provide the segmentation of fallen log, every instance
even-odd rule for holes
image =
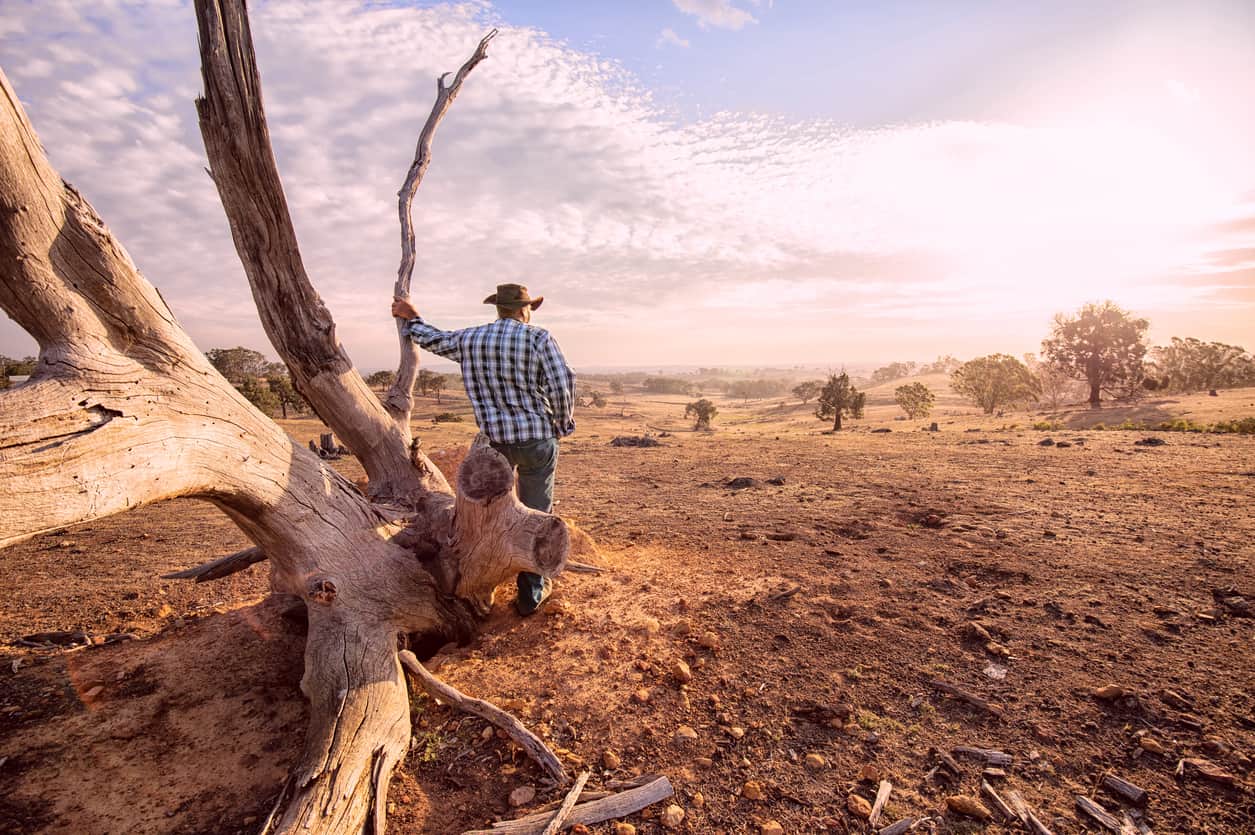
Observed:
[[[891,794],[893,787],[891,782],[883,780],[879,783],[877,794],[868,819],[868,824],[875,827]]]
[[[505,731],[536,762],[560,785],[565,785],[570,779],[556,756],[544,743],[510,714],[486,701],[466,696],[453,687],[433,676],[409,650],[402,650],[398,654],[401,664],[418,682],[425,692],[433,698],[482,718]]]
[[[1007,790],[1006,797],[1012,809],[1028,831],[1037,835],[1054,835],[1037,817],[1033,809],[1016,790]]]
[[[1117,835],[1121,835],[1122,829],[1121,822],[1103,807],[1083,795],[1078,795],[1075,799],[1076,806],[1084,814],[1105,828]]]
[[[266,560],[268,556],[261,548],[254,546],[192,568],[161,575],[161,579],[191,579],[198,583],[222,578],[243,570],[258,562]]]
[[[1101,786],[1111,794],[1135,806],[1144,806],[1148,800],[1148,792],[1141,788],[1119,777],[1109,773],[1102,776]]]
[[[1003,718],[1005,711],[1001,706],[993,704],[988,701],[957,686],[939,679],[931,679],[928,684],[933,688],[983,710],[998,718]]]
[[[987,780],[982,780],[980,788],[983,795],[987,798],[998,813],[1008,822],[1018,819],[1018,815],[1014,812],[1004,799],[1000,796]]]
[[[591,825],[615,818],[624,817],[672,796],[675,790],[665,776],[643,785],[600,800],[577,805],[572,810],[564,825],[573,826],[577,824]],[[467,831],[462,835],[542,835],[550,819],[549,813],[539,813],[516,819],[494,823],[491,829],[473,830]]]
[[[571,790],[567,795],[554,816],[545,828],[542,835],[557,835],[561,830],[565,822],[570,815],[573,808],[576,804],[590,775],[589,770],[580,774]]]
[[[988,765],[999,766],[1006,766],[1013,763],[1013,756],[999,750],[987,749],[969,746],[957,746],[951,749],[954,755],[963,755],[984,760]]]

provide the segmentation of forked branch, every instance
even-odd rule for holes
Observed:
[[[431,162],[431,148],[436,129],[459,92],[466,77],[487,55],[488,44],[498,33],[494,28],[481,39],[474,53],[457,72],[452,83],[446,86],[447,73],[438,78],[436,100],[418,139],[415,155],[398,195],[398,210],[401,233],[401,258],[393,295],[398,298],[409,298],[416,257],[416,239],[412,217],[413,199]],[[400,361],[396,378],[384,399],[385,406],[397,423],[408,443],[413,402],[413,389],[418,376],[418,348],[404,333],[405,322],[397,322],[400,347]]]

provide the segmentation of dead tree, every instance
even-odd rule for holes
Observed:
[[[210,167],[265,330],[301,394],[362,464],[370,480],[366,495],[255,409],[210,365],[86,200],[52,169],[8,79],[0,74],[0,306],[39,343],[39,364],[28,382],[0,394],[0,546],[179,495],[213,501],[257,546],[245,558],[211,564],[216,576],[268,558],[275,588],[303,598],[310,613],[302,689],[311,702],[311,722],[303,751],[266,826],[276,832],[358,833],[383,831],[389,777],[410,743],[407,685],[397,656],[398,634],[420,632],[466,637],[489,607],[494,587],[522,570],[554,576],[565,564],[569,538],[562,520],[524,507],[514,495],[512,469],[485,444],[474,447],[459,472],[456,498],[438,468],[410,441],[409,400],[416,358],[404,345],[400,389],[394,387],[385,405],[370,391],[336,338],[334,321],[305,273],[271,148],[244,0],[196,0],[205,97],[196,101]],[[485,57],[489,34],[449,85],[438,81],[437,103],[420,139],[419,156],[429,154],[431,134],[469,72]],[[426,162],[419,159],[400,197],[403,220]],[[405,276],[397,288],[407,292],[414,243],[407,225]]]

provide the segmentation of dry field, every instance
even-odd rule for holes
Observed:
[[[1251,766],[1255,753],[1255,514],[1255,437],[1092,430],[1092,423],[1189,417],[1198,422],[1255,415],[1255,390],[1155,401],[1130,409],[1052,414],[1066,430],[1031,431],[1038,413],[985,418],[943,398],[930,433],[925,422],[896,420],[888,389],[872,392],[868,417],[835,436],[798,403],[725,401],[711,433],[693,433],[683,419],[683,397],[613,397],[605,410],[582,409],[577,434],[562,445],[557,510],[594,535],[609,574],[565,576],[544,613],[523,621],[500,599],[481,637],[430,662],[450,684],[513,710],[574,765],[595,766],[593,784],[653,771],[671,776],[687,833],[756,833],[771,820],[788,833],[869,831],[848,809],[850,794],[873,798],[879,778],[894,784],[881,826],[907,816],[928,818],[920,832],[1021,832],[947,811],[946,796],[978,794],[982,762],[959,755],[956,774],[941,760],[958,745],[1001,750],[1014,758],[996,789],[1018,791],[1055,834],[1100,830],[1077,817],[1075,796],[1091,796],[1113,811],[1121,805],[1098,787],[1104,773],[1118,775],[1150,793],[1143,820],[1159,834],[1255,832]],[[245,546],[242,535],[210,506],[179,499],[7,549],[1,559],[0,832],[228,833],[254,831],[301,746],[306,710],[300,694],[302,630],[267,599],[266,565],[201,586],[158,577]],[[522,813],[507,803],[512,789],[539,785],[539,770],[480,721],[417,697],[413,749],[392,783],[390,832],[455,833]],[[448,462],[473,436],[473,423],[432,425],[435,411],[467,409],[456,397],[451,407],[426,403],[416,422],[426,448]],[[21,637],[59,630],[134,637],[84,647],[32,648]],[[612,448],[613,436],[666,433],[657,448]],[[938,691],[938,679],[994,704],[995,713]],[[639,833],[664,832],[654,808],[629,819]],[[308,418],[284,424],[303,443],[321,428]],[[693,679],[681,687],[675,662],[686,661]],[[1102,700],[1093,691],[1111,684],[1125,695]],[[542,790],[529,808],[559,796]]]

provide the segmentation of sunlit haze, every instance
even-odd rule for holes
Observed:
[[[447,329],[478,323],[492,312],[481,301],[497,282],[520,281],[549,300],[533,321],[554,331],[574,367],[692,365],[829,365],[1037,350],[1054,313],[1107,297],[1149,319],[1153,343],[1184,335],[1255,347],[1255,8],[1250,2],[862,3],[675,0],[615,4],[510,0],[453,4],[285,0],[255,4],[252,14],[272,136],[309,273],[337,319],[340,337],[360,369],[395,366],[395,332],[387,310],[399,255],[395,199],[441,72],[456,69],[488,27],[502,30],[439,129],[431,169],[414,203],[420,251],[413,299],[430,322]],[[90,199],[202,348],[243,344],[273,355],[258,321],[206,164],[192,104],[199,85],[193,13],[185,2],[6,2],[0,10],[0,59],[60,173]],[[0,354],[32,354],[34,342],[3,319]]]

